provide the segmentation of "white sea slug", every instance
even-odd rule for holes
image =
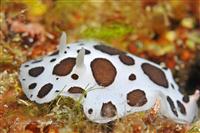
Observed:
[[[162,67],[154,63],[122,51],[115,49],[96,41],[80,41],[66,45],[66,34],[63,33],[60,40],[59,50],[50,55],[45,56],[37,60],[29,61],[21,65],[19,78],[24,92],[30,100],[40,104],[49,102],[55,99],[59,95],[68,96],[73,98],[76,100],[84,94],[86,94],[82,101],[84,112],[88,119],[94,122],[101,123],[106,123],[108,122],[135,112],[144,111],[150,109],[155,104],[156,100],[160,100],[160,108],[159,112],[163,115],[174,120],[174,121],[182,123],[190,123],[197,116],[198,108],[196,102],[200,96],[199,91],[196,91],[192,96],[185,96],[180,93],[178,87],[173,78],[170,70]]]

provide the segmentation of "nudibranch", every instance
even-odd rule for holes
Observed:
[[[125,116],[132,113],[147,110],[153,107],[156,101],[159,100],[160,104],[160,114],[180,123],[190,123],[197,115],[198,109],[196,101],[197,101],[200,95],[198,90],[191,96],[184,95],[179,92],[179,88],[174,80],[170,70],[166,68],[149,61],[111,47],[96,41],[80,41],[66,45],[66,40],[67,38],[65,33],[62,33],[59,44],[58,50],[51,54],[38,59],[29,61],[21,65],[19,78],[24,92],[25,94],[30,100],[40,104],[49,102],[55,99],[59,95],[70,97],[76,100],[83,96],[82,104],[84,113],[90,121],[101,123],[106,123]]]

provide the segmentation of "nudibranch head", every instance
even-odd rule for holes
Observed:
[[[66,45],[66,36],[64,32],[61,37],[58,50],[51,54],[40,58],[40,59],[29,61],[21,65],[19,78],[24,92],[30,100],[40,104],[49,102],[55,99],[59,95],[71,97],[77,100],[80,96],[85,95],[83,98],[82,103],[85,115],[93,122],[104,123],[120,118],[132,113],[147,110],[153,107],[153,106],[158,98],[161,104],[160,110],[161,114],[178,122],[191,122],[196,115],[197,111],[197,107],[196,102],[199,97],[199,90],[192,96],[183,96],[179,91],[179,89],[173,78],[170,70],[162,67],[154,63],[130,54],[108,46],[96,41],[80,41]]]

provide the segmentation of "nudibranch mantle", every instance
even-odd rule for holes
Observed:
[[[96,41],[80,41],[66,45],[66,35],[64,32],[60,38],[59,49],[53,53],[36,60],[29,61],[21,65],[19,78],[24,92],[25,94],[30,100],[40,104],[49,102],[55,99],[59,95],[71,97],[76,100],[84,95],[82,102],[84,112],[88,119],[94,122],[101,123],[105,123],[125,116],[132,113],[147,110],[153,107],[157,99],[160,101],[160,113],[165,116],[172,119],[177,122],[184,123],[190,123],[197,116],[198,108],[196,102],[200,96],[199,91],[196,91],[192,96],[185,96],[180,93],[177,85],[174,80],[170,70],[162,67],[152,62],[108,46]]]

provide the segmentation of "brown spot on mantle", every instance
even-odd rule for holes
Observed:
[[[110,101],[106,103],[103,103],[101,110],[101,116],[104,117],[109,117],[107,118],[113,117],[117,114],[117,110],[115,105],[111,103],[113,102]]]
[[[103,45],[99,44],[101,45],[95,45],[94,48],[104,53],[106,53],[110,55],[116,55],[121,54],[125,54],[125,52],[119,50],[111,47],[109,46]]]
[[[131,81],[136,80],[136,78],[135,74],[130,74],[129,77],[130,82]]]
[[[152,82],[156,83],[156,84],[165,88],[168,88],[168,81],[164,72],[160,69],[155,66],[152,65],[148,63],[143,63],[141,67],[142,67],[142,69],[146,75],[150,78]]]
[[[68,92],[71,93],[84,93],[84,89],[83,89],[80,87],[75,86],[70,88],[69,88]]]
[[[28,88],[30,89],[34,89],[37,85],[37,83],[33,83],[29,85]]]
[[[44,97],[52,90],[53,86],[53,84],[49,83],[48,83],[43,86],[41,88],[38,93],[37,97],[39,98],[43,98]]]
[[[53,74],[59,76],[65,76],[69,74],[72,70],[75,65],[76,59],[74,58],[67,58],[62,60],[57,64],[55,65],[53,70]]]
[[[181,113],[184,115],[186,115],[186,110],[184,105],[178,100],[177,99],[177,104]]]
[[[38,67],[35,67],[30,69],[28,73],[29,73],[30,76],[35,77],[39,76],[44,70],[44,67],[42,66]]]
[[[144,91],[140,90],[141,89],[138,89],[134,90],[128,93],[127,96],[127,101],[128,105],[133,106],[139,107],[142,106],[147,103],[147,99]]]
[[[167,96],[167,100],[170,106],[171,110],[174,114],[174,115],[178,117],[178,114],[173,101],[169,96]]]
[[[120,57],[119,58],[122,63],[126,65],[134,65],[135,63],[134,59],[131,57],[127,55],[123,54],[122,54],[118,56]]]
[[[107,86],[111,85],[113,82],[115,78],[117,73],[116,70],[116,69],[112,63],[108,60],[104,58],[97,58],[92,61],[90,67],[91,65],[92,72],[95,79],[98,84],[98,85],[106,87]]]

